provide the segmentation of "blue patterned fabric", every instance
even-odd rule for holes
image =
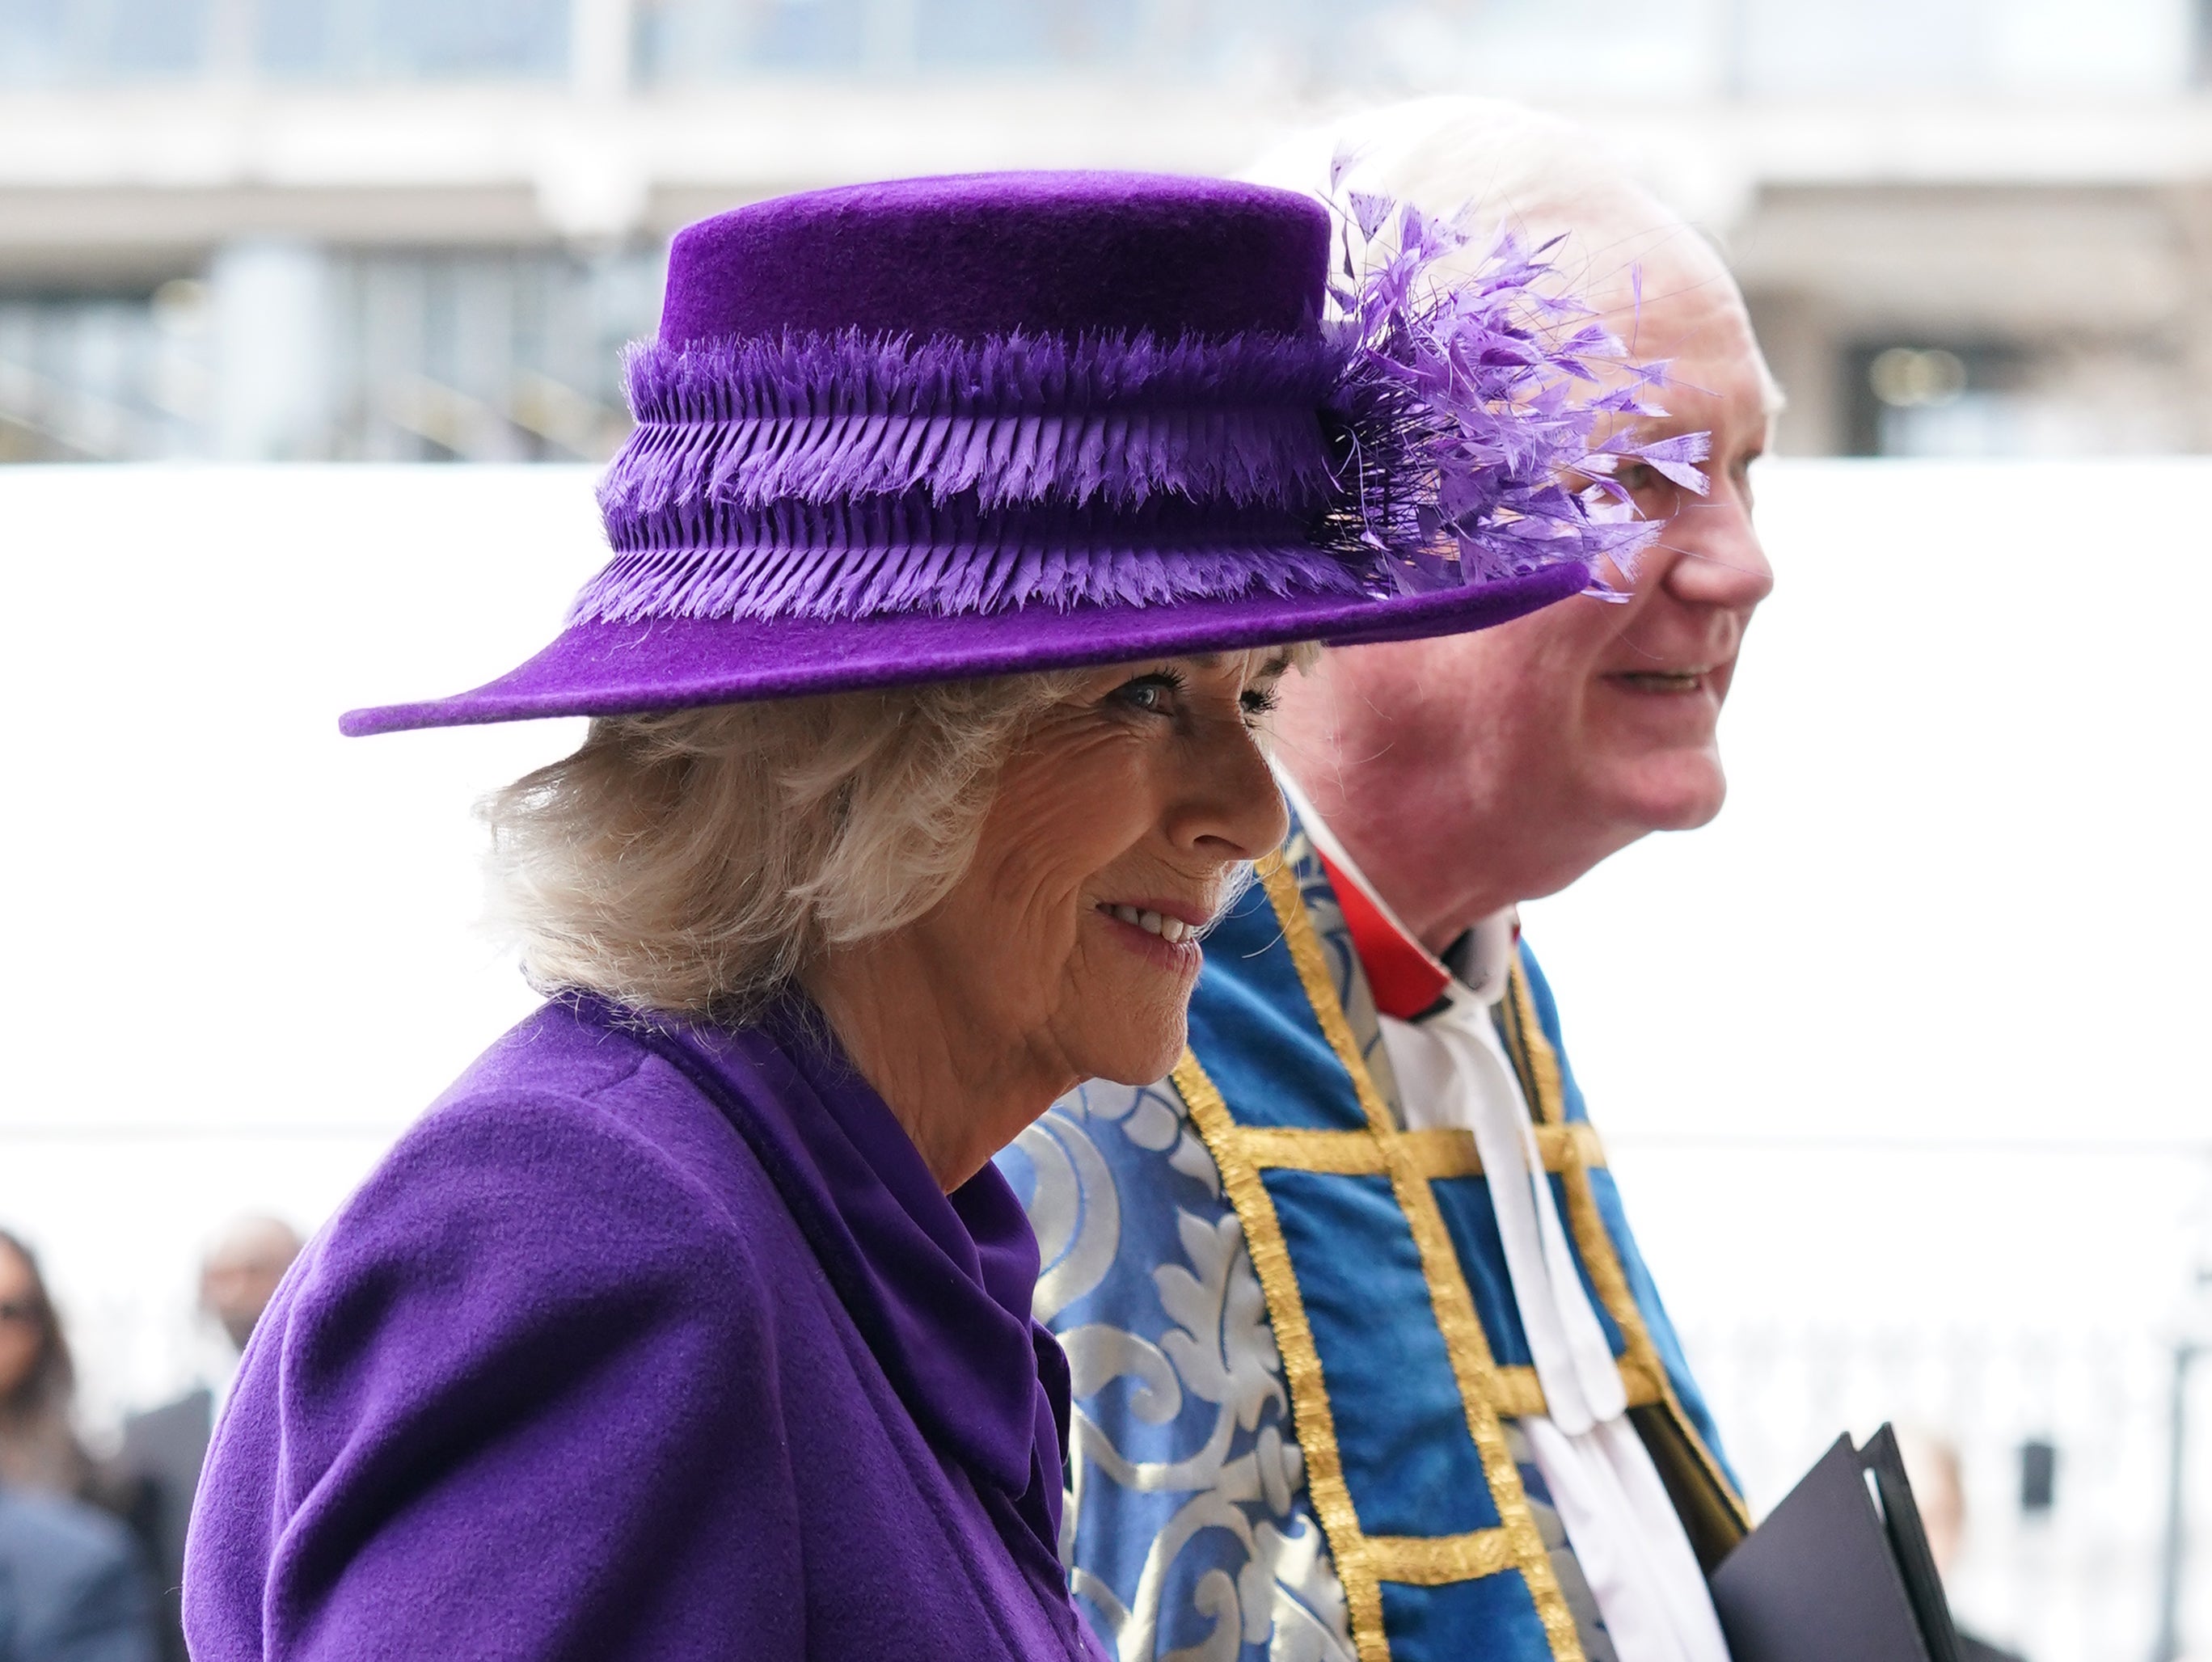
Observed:
[[[1073,1375],[1074,1416],[1062,1547],[1079,1603],[1121,1662],[1352,1662],[1352,1621],[1310,1488],[1267,1303],[1222,1174],[1175,1085],[1137,1089],[1091,1083],[1057,1105],[1000,1159],[1036,1226],[1044,1259],[1036,1313],[1061,1337]],[[1271,1168],[1261,1170],[1334,1412],[1335,1453],[1364,1537],[1448,1538],[1499,1532],[1494,1481],[1477,1459],[1413,1239],[1386,1176]],[[1352,1078],[1319,1026],[1267,895],[1256,885],[1212,936],[1192,1014],[1191,1049],[1241,1126],[1364,1135],[1369,1124]],[[1382,1580],[1379,1617],[1395,1662],[1540,1662],[1581,1648],[1592,1662],[1613,1662],[1595,1604],[1516,1428],[1504,1420],[1511,1459],[1501,1479],[1535,1526],[1575,1635],[1555,1647],[1522,1573],[1511,1566],[1433,1586]],[[1529,1360],[1483,1178],[1437,1177],[1429,1186],[1496,1362],[1526,1370]],[[1352,1040],[1394,1115],[1397,1099],[1370,998],[1324,872],[1295,835],[1291,870]],[[1710,1447],[1711,1424],[1626,1225],[1608,1174],[1594,1170],[1590,1191],[1665,1370]],[[1540,1022],[1557,1048],[1557,1014],[1530,959],[1523,959]],[[1570,1119],[1587,1114],[1561,1057],[1562,1098]],[[1617,1355],[1626,1337],[1606,1319]]]
[[[1089,1084],[1024,1131],[999,1162],[1037,1222],[1044,1261],[1036,1312],[1059,1336],[1069,1359],[1075,1400],[1063,1545],[1078,1602],[1121,1662],[1161,1658],[1188,1662],[1352,1662],[1344,1603],[1306,1488],[1279,1356],[1241,1228],[1213,1165],[1172,1088]]]

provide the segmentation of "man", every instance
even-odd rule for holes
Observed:
[[[1936,1568],[1948,1586],[1963,1550],[1967,1522],[1961,1460],[1956,1444],[1936,1432],[1907,1428],[1898,1432],[1898,1441],[1915,1502]],[[1960,1662],[2026,1662],[2017,1653],[1995,1646],[1960,1626],[1956,1633]]]
[[[1029,1202],[1046,1262],[1036,1309],[1066,1347],[1076,1398],[1064,1548],[1077,1595],[1120,1657],[1726,1662],[1702,1574],[1742,1534],[1747,1519],[1583,1115],[1547,986],[1517,940],[1514,905],[1555,891],[1648,831],[1705,823],[1724,795],[1714,730],[1745,627],[1771,580],[1751,522],[1747,475],[1777,402],[1737,291],[1717,257],[1564,126],[1508,107],[1457,99],[1405,106],[1342,125],[1268,177],[1312,188],[1335,149],[1357,158],[1347,184],[1448,215],[1462,204],[1539,242],[1568,233],[1556,256],[1642,360],[1670,360],[1665,408],[1638,436],[1710,433],[1709,491],[1698,497],[1640,466],[1620,476],[1662,534],[1620,582],[1626,602],[1585,597],[1464,640],[1339,650],[1285,695],[1279,758],[1299,823],[1278,862],[1210,937],[1184,1064],[1153,1088],[1086,1087],[1030,1129],[1005,1162]]]
[[[182,1662],[186,1655],[181,1619],[181,1581],[187,1526],[221,1393],[228,1389],[228,1368],[221,1380],[202,1384],[173,1401],[128,1419],[116,1465],[117,1486],[159,1580],[163,1654],[167,1662]],[[224,1227],[202,1260],[198,1308],[221,1329],[234,1363],[303,1244],[292,1227],[273,1217],[245,1215]]]

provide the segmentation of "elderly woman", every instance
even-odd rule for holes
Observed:
[[[1387,373],[1365,347],[1318,325],[1331,224],[1318,204],[1253,186],[1112,175],[1014,175],[912,182],[785,198],[696,225],[675,241],[659,339],[631,361],[638,428],[601,491],[615,557],[540,656],[474,694],[349,716],[350,732],[578,713],[596,718],[582,748],[490,801],[496,868],[544,1005],[471,1068],[307,1250],[256,1331],[210,1459],[189,1550],[185,1617],[196,1658],[1019,1659],[1095,1656],[1056,1560],[1068,1375],[1056,1345],[1029,1317],[1038,1249],[991,1156],[1079,1080],[1157,1078],[1180,1053],[1202,930],[1285,826],[1258,733],[1295,642],[1438,633],[1497,622],[1583,585],[1582,549],[1407,589],[1352,485],[1357,377]],[[362,1043],[408,1016],[404,987],[366,1007]]]

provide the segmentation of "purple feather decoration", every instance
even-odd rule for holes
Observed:
[[[1632,581],[1636,555],[1658,536],[1660,525],[1636,519],[1631,495],[1612,476],[1624,462],[1638,462],[1702,494],[1708,437],[1702,433],[1638,444],[1626,427],[1634,417],[1664,414],[1646,395],[1664,383],[1663,366],[1631,364],[1627,349],[1581,302],[1556,292],[1548,244],[1533,250],[1503,231],[1469,274],[1441,275],[1436,266],[1468,245],[1464,230],[1377,195],[1354,191],[1332,204],[1342,232],[1341,271],[1331,291],[1343,315],[1335,326],[1352,346],[1334,404],[1341,461],[1340,503],[1328,537],[1344,552],[1364,551],[1399,592],[1494,580],[1573,560],[1596,570],[1606,558]],[[1597,577],[1589,591],[1610,598],[1626,597]],[[1599,379],[1607,366],[1620,371],[1610,386]],[[1377,241],[1395,216],[1395,236]]]

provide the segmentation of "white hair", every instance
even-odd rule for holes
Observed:
[[[1334,160],[1340,153],[1350,159],[1346,181],[1352,189],[1378,190],[1442,215],[1463,211],[1480,230],[1510,227],[1535,244],[1565,234],[1570,257],[1582,264],[1568,276],[1585,293],[1623,279],[1632,268],[1675,254],[1707,270],[1720,262],[1717,252],[1612,158],[1601,136],[1555,116],[1501,100],[1467,96],[1438,96],[1382,106],[1293,134],[1269,150],[1247,174],[1255,180],[1308,193],[1325,189]]]
[[[1555,116],[1501,100],[1467,96],[1439,96],[1379,106],[1292,134],[1271,149],[1245,175],[1251,179],[1307,194],[1326,193],[1334,157],[1347,156],[1346,187],[1382,192],[1437,215],[1461,215],[1480,234],[1510,228],[1531,246],[1564,238],[1551,256],[1561,282],[1601,312],[1631,306],[1636,284],[1647,300],[1679,288],[1720,283],[1741,303],[1720,251],[1636,179],[1599,134]],[[1770,409],[1779,409],[1780,392],[1760,362]],[[1488,238],[1479,234],[1459,259],[1480,258]]]
[[[1075,695],[1097,671],[1079,669],[594,719],[580,749],[486,798],[477,810],[490,828],[495,916],[517,937],[526,975],[542,990],[586,989],[636,1008],[740,1019],[823,952],[890,932],[923,916],[956,886],[971,862],[1000,770],[1042,713]],[[1311,649],[1291,646],[1224,654],[1249,675],[1311,659]]]

